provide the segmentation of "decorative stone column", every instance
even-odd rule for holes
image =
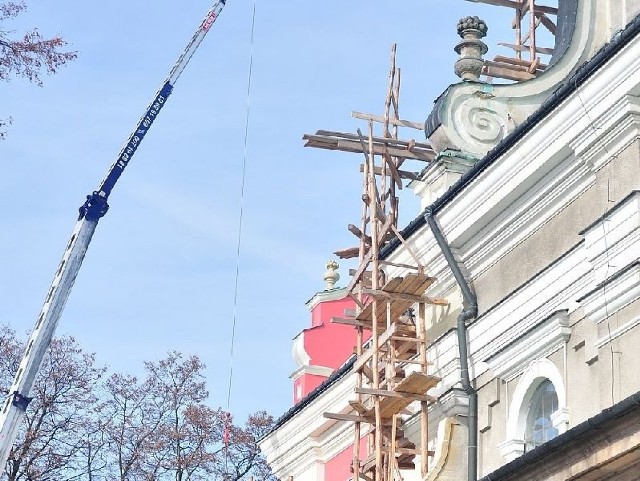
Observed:
[[[337,271],[339,264],[333,260],[329,260],[326,264],[327,269],[324,274],[323,278],[325,282],[325,291],[331,290],[335,288],[335,285],[340,278],[340,274]]]
[[[486,23],[477,16],[469,16],[460,19],[457,25],[457,31],[462,40],[454,49],[460,56],[454,66],[454,70],[455,74],[464,80],[475,81],[479,81],[484,62],[482,57],[488,50],[487,45],[479,39],[485,37],[488,29]]]

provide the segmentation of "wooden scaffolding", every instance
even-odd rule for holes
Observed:
[[[511,26],[515,33],[515,39],[514,43],[501,42],[497,44],[513,50],[513,56],[498,55],[492,60],[485,60],[483,74],[490,78],[499,78],[518,81],[532,79],[545,70],[549,65],[540,58],[548,58],[554,53],[554,46],[548,47],[539,46],[539,36],[537,32],[538,27],[542,26],[550,33],[552,38],[556,36],[558,8],[540,4],[535,0],[470,0],[477,2],[506,7],[513,9],[515,14]]]
[[[304,136],[305,146],[359,153],[365,156],[359,170],[363,173],[362,212],[360,226],[349,225],[347,229],[358,238],[360,245],[335,252],[341,258],[358,257],[359,263],[347,290],[358,306],[351,317],[336,319],[331,321],[354,326],[357,331],[356,358],[353,368],[356,376],[355,393],[346,410],[340,413],[325,413],[325,417],[354,423],[354,437],[352,470],[354,480],[387,481],[402,479],[401,469],[414,469],[416,455],[420,455],[422,473],[426,474],[428,466],[428,404],[434,400],[427,393],[440,379],[428,374],[426,314],[426,304],[446,305],[446,301],[426,297],[425,293],[435,280],[425,274],[423,267],[397,228],[398,212],[397,189],[402,189],[404,179],[417,179],[417,174],[403,168],[403,163],[409,159],[425,162],[435,159],[430,144],[398,140],[398,127],[406,127],[422,130],[422,124],[399,119],[400,70],[395,66],[395,44],[392,49],[388,88],[383,117],[353,112],[355,118],[366,120],[368,124],[368,137],[364,137],[359,128],[356,134],[322,131]],[[390,263],[380,257],[380,250],[391,241],[403,243],[415,264],[398,266],[411,273],[402,277],[387,279],[382,268]],[[406,438],[405,422],[410,412],[406,409],[415,402],[419,403],[420,446]],[[381,124],[382,135],[374,136],[374,124]]]

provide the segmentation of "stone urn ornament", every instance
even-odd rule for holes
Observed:
[[[326,264],[326,270],[323,276],[325,283],[325,291],[331,290],[335,289],[335,285],[340,278],[340,275],[337,271],[339,264],[333,260],[329,260]]]
[[[464,80],[473,81],[479,81],[480,76],[484,63],[482,56],[487,53],[488,49],[487,45],[480,39],[486,36],[488,28],[485,22],[476,16],[468,16],[460,19],[457,25],[457,31],[462,40],[454,49],[460,56],[454,66],[454,71],[456,75]]]

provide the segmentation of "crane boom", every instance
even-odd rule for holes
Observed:
[[[30,395],[34,382],[50,344],[59,320],[99,221],[107,212],[109,195],[170,95],[176,82],[200,44],[226,4],[226,0],[216,0],[202,22],[185,48],[119,153],[97,190],[90,194],[79,210],[78,218],[38,317],[19,367],[0,413],[0,468],[5,466],[28,404],[31,400]]]

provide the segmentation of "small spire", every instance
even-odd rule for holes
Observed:
[[[479,81],[484,62],[482,56],[487,53],[487,45],[480,39],[486,36],[488,28],[485,22],[476,16],[469,16],[461,18],[457,25],[457,31],[462,40],[454,49],[460,56],[454,66],[454,70],[455,74],[464,80]]]
[[[324,274],[323,278],[325,282],[325,291],[331,290],[335,288],[335,285],[340,278],[340,274],[337,271],[339,264],[333,260],[329,260],[326,264],[327,269]]]

